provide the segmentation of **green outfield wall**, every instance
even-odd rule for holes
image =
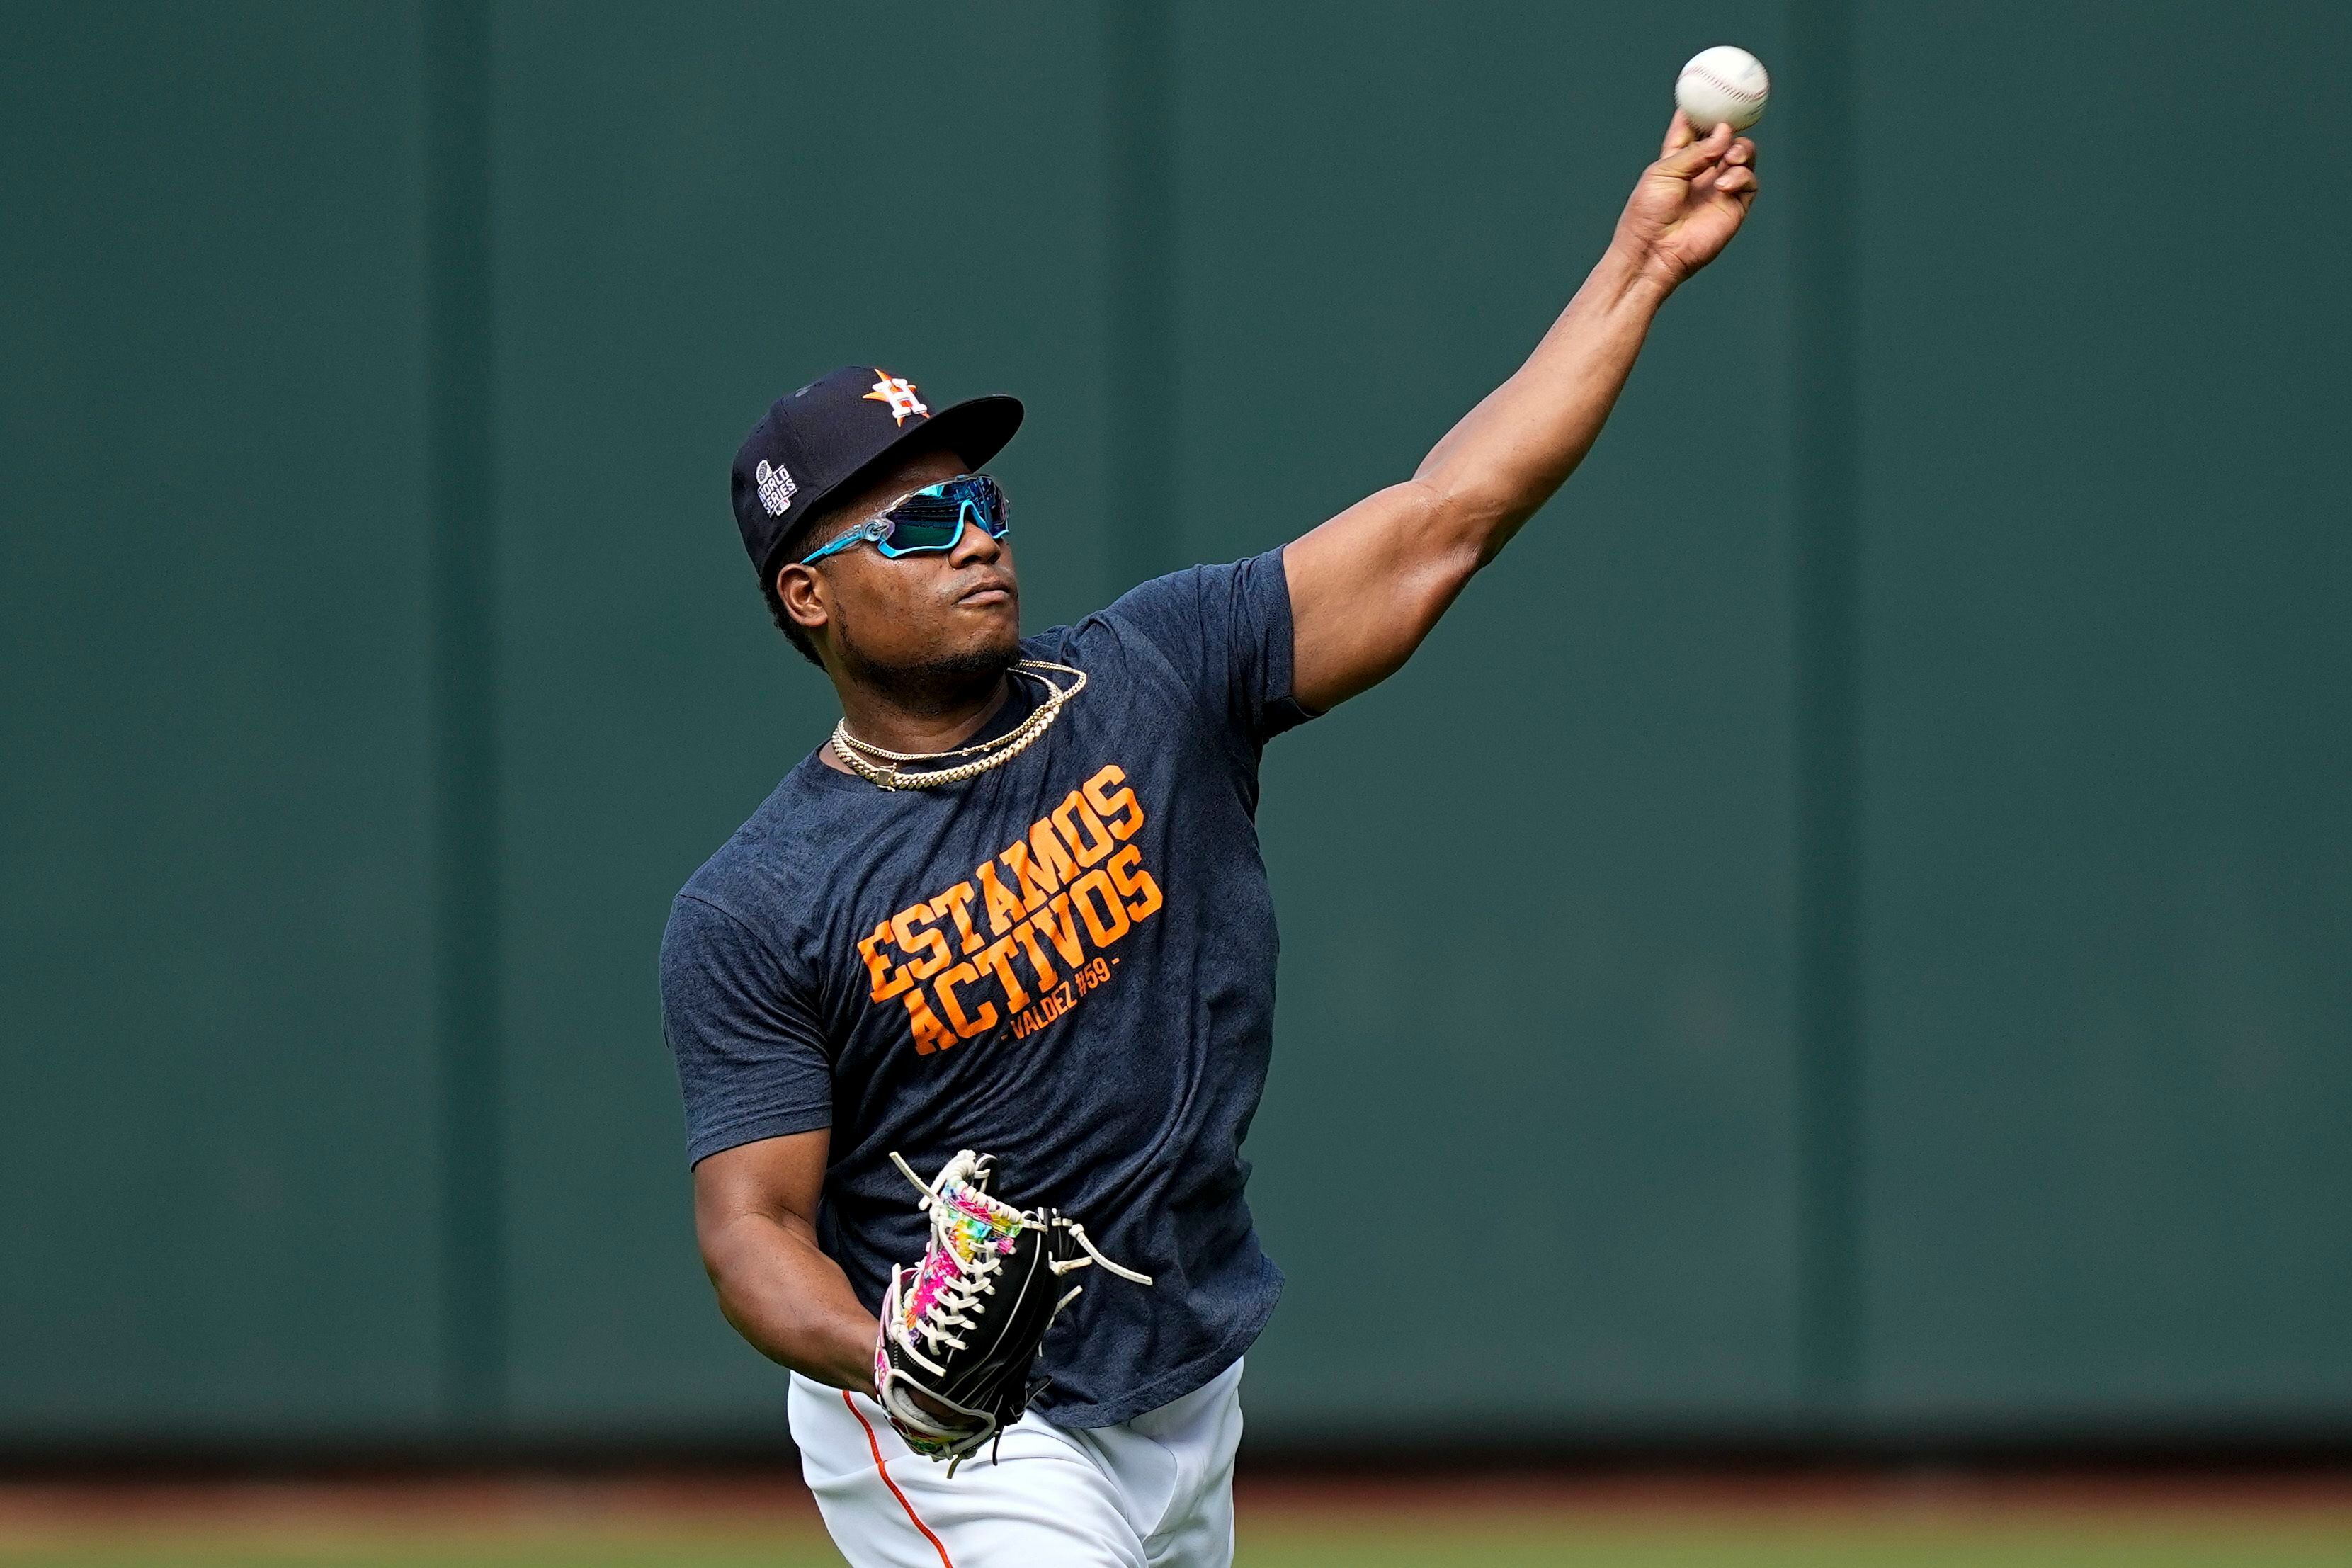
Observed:
[[[834,363],[872,358],[943,396],[1013,390],[1031,416],[1005,458],[1034,621],[1070,618],[1160,569],[1267,548],[1394,479],[1530,346],[1598,253],[1689,53],[1733,39],[1773,68],[1761,205],[1734,251],[1672,303],[1597,450],[1398,679],[1270,752],[1261,825],[1286,931],[1276,1068],[1251,1142],[1254,1206],[1291,1287],[1250,1368],[1252,1431],[1267,1442],[2352,1439],[2352,309],[2336,161],[2352,13],[2328,5],[1620,5],[431,4],[26,5],[0,19],[0,446],[7,483],[0,570],[0,1447],[764,1443],[781,1436],[782,1379],[720,1322],[698,1265],[652,963],[669,895],[829,723],[828,691],[766,624],[725,509],[725,464],[766,400]]]

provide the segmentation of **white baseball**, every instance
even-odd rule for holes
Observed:
[[[1717,46],[1703,50],[1683,67],[1675,86],[1675,100],[1703,139],[1718,123],[1728,123],[1735,132],[1746,131],[1763,116],[1769,95],[1769,78],[1763,66],[1751,53],[1734,46]]]

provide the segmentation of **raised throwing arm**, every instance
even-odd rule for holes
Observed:
[[[1427,455],[1411,479],[1367,498],[1286,547],[1294,626],[1294,697],[1309,709],[1323,710],[1373,686],[1401,667],[1465,585],[1569,477],[1594,441],[1629,374],[1655,312],[1675,287],[1717,255],[1739,227],[1757,193],[1754,144],[1720,125],[1702,140],[1677,111],[1658,161],[1643,171],[1601,260],[1524,364],[1452,428]]]

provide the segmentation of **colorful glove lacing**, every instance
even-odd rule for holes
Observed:
[[[1087,1255],[1047,1264],[1055,1277],[1096,1264],[1126,1279],[1149,1287],[1152,1279],[1107,1259],[1094,1246],[1081,1224],[1044,1209],[1028,1215],[986,1193],[992,1168],[990,1157],[963,1150],[946,1164],[933,1182],[926,1184],[896,1152],[888,1157],[921,1194],[918,1207],[930,1215],[931,1237],[920,1266],[896,1269],[882,1309],[875,1372],[877,1397],[911,1449],[932,1458],[962,1458],[997,1429],[994,1416],[953,1405],[933,1390],[922,1390],[927,1397],[971,1417],[969,1425],[950,1426],[916,1402],[905,1373],[893,1364],[887,1350],[894,1345],[910,1363],[938,1377],[947,1372],[940,1358],[947,1349],[968,1348],[959,1331],[971,1331],[995,1289],[995,1275],[1024,1229],[1062,1229]],[[1084,1290],[1075,1285],[1055,1303],[1055,1316]]]

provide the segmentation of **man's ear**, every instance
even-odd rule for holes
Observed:
[[[806,566],[796,563],[789,563],[778,568],[775,584],[778,599],[793,621],[805,631],[814,632],[824,626],[829,618],[816,574]]]

